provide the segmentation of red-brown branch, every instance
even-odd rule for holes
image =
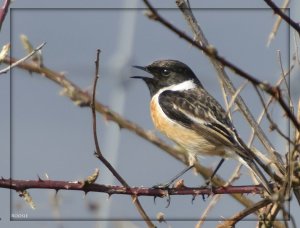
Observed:
[[[136,196],[147,196],[164,197],[170,195],[191,195],[193,196],[200,195],[225,194],[259,194],[264,190],[261,186],[254,185],[238,186],[232,186],[212,188],[202,187],[192,188],[183,186],[176,188],[171,188],[167,190],[158,189],[145,187],[128,187],[108,185],[94,184],[86,184],[82,181],[69,181],[47,180],[18,180],[6,179],[2,178],[0,181],[0,188],[5,188],[12,189],[17,191],[21,191],[31,189],[52,189],[57,191],[60,190],[71,190],[82,191],[86,193],[91,192],[99,192],[106,193],[110,195],[117,194]]]

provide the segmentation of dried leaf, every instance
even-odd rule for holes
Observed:
[[[27,54],[28,54],[35,50],[34,49],[33,45],[31,44],[27,36],[23,34],[21,34],[20,37],[21,42]],[[36,52],[30,59],[31,60],[39,66],[41,67],[43,66],[43,62],[42,51],[40,50]]]
[[[21,42],[27,54],[31,53],[34,49],[27,36],[23,34],[21,34],[20,37]]]
[[[19,191],[19,196],[22,197],[25,201],[25,202],[29,204],[29,205],[32,209],[36,209],[35,203],[34,203],[32,198],[27,190],[22,190],[24,191]]]
[[[4,61],[3,60],[7,55],[10,48],[10,43],[6,44],[2,47],[2,49],[0,53],[0,62]]]
[[[87,177],[84,181],[84,185],[89,184],[87,185],[92,184],[97,180],[97,179],[99,175],[99,170],[100,169],[96,168],[93,174]]]
[[[156,216],[157,219],[159,223],[166,222],[164,213],[160,212],[158,212]]]
[[[184,180],[182,179],[178,179],[180,180],[176,181],[175,185],[174,183],[174,188],[184,188],[185,187],[184,182]]]

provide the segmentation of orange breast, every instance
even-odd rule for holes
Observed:
[[[164,134],[173,141],[180,145],[189,152],[194,154],[213,155],[217,155],[221,156],[224,154],[223,147],[221,150],[220,146],[215,145],[210,142],[201,135],[193,130],[186,128],[167,117],[163,110],[159,106],[157,97],[154,96],[150,104],[151,116],[154,124],[157,129]]]

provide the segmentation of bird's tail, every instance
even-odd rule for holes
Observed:
[[[273,191],[270,186],[268,181],[258,166],[255,161],[257,159],[255,154],[251,151],[239,137],[240,136],[236,135],[237,144],[238,143],[235,148],[237,149],[235,150],[238,156],[238,160],[245,165],[248,169],[252,171],[259,182],[260,183],[261,183],[267,192],[271,195],[273,192]]]

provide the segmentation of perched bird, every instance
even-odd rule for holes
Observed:
[[[150,106],[151,116],[155,127],[173,141],[183,147],[188,153],[190,166],[193,166],[197,161],[197,155],[220,156],[224,158],[233,158],[239,161],[252,171],[270,195],[272,192],[267,180],[255,162],[253,153],[241,141],[235,129],[226,112],[222,107],[204,88],[200,81],[189,67],[185,64],[176,60],[158,60],[147,66],[132,66],[145,71],[153,75],[153,77],[134,76],[133,78],[138,78],[143,80],[147,85],[150,91],[151,99]]]

